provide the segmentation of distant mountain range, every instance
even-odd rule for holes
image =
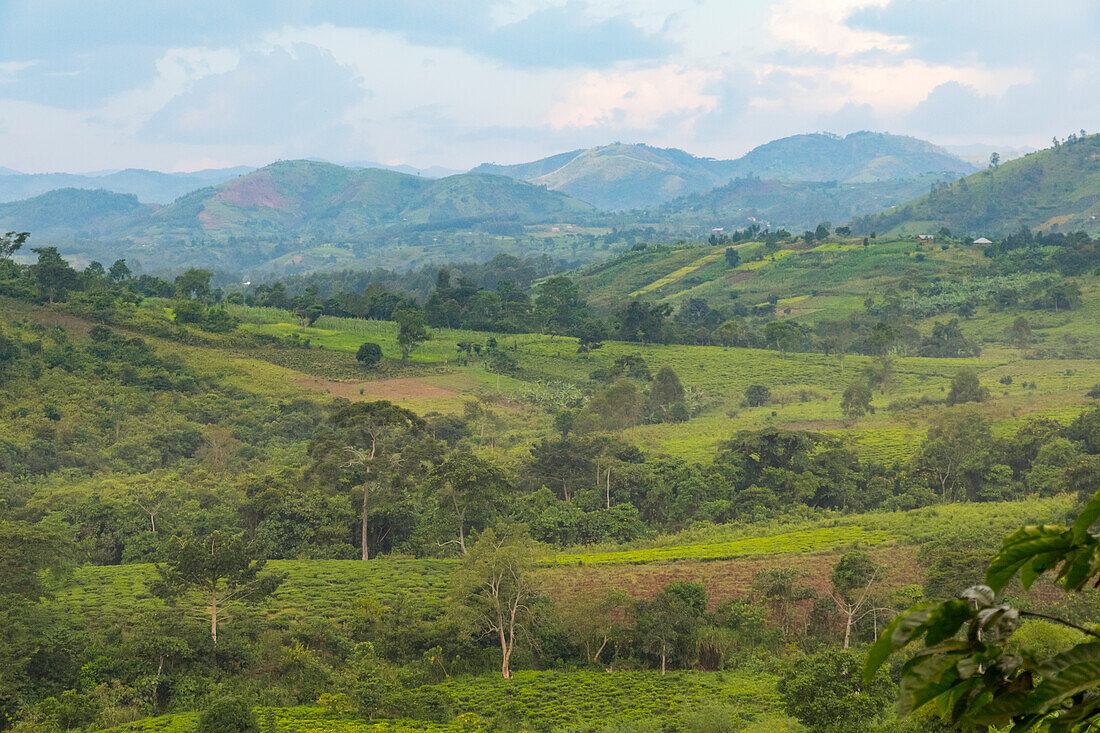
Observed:
[[[98,174],[75,174],[65,173],[27,174],[9,169],[0,169],[0,203],[26,199],[50,191],[66,188],[93,190],[100,189],[118,193],[135,195],[140,202],[166,204],[196,189],[225,182],[255,169],[241,166],[230,168],[205,170],[187,173],[170,173],[141,169],[129,169]]]
[[[992,236],[1007,234],[1027,225],[1033,230],[1084,231],[1100,234],[1100,135],[1090,135],[989,168],[960,180],[942,184],[926,195],[887,211],[865,217],[856,223],[860,230],[911,234],[934,231],[944,226],[956,233]]]
[[[0,204],[0,230],[32,231],[34,243],[57,243],[64,251],[96,257],[127,256],[141,261],[150,267],[194,265],[252,268],[317,247],[335,247],[343,258],[354,251],[361,261],[392,262],[377,251],[407,247],[420,240],[439,241],[431,232],[478,230],[483,241],[499,230],[522,234],[525,224],[582,223],[598,215],[593,206],[561,193],[502,176],[466,173],[436,180],[377,168],[348,168],[328,163],[301,160],[278,162],[226,182],[194,191],[165,206],[140,204],[136,196],[100,190],[57,189],[23,201]],[[458,250],[444,256],[462,257]],[[466,251],[465,260],[479,256]]]
[[[974,172],[975,166],[928,142],[911,137],[869,132],[858,132],[843,136],[824,134],[795,135],[767,143],[734,161],[695,157],[681,150],[656,148],[645,145],[616,144],[564,153],[528,163],[513,165],[482,164],[472,171],[510,176],[570,194],[606,210],[646,208],[683,196],[712,189],[736,178],[756,177],[768,180],[855,183],[910,179],[932,174],[957,176]]]

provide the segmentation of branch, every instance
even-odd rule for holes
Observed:
[[[1033,618],[1045,620],[1063,625],[1081,632],[1096,638],[1100,638],[1100,633],[1088,629],[1063,619],[1056,617],[1034,612],[1019,611],[1019,616],[1024,617]]]

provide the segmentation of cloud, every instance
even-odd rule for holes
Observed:
[[[816,53],[839,56],[850,56],[872,51],[900,52],[908,48],[908,43],[903,36],[855,28],[848,24],[848,19],[860,9],[871,6],[881,7],[887,5],[891,0],[784,0],[775,7],[766,27],[773,37],[781,42],[792,44],[799,49]]]
[[[321,138],[339,122],[342,115],[363,99],[365,92],[353,69],[337,63],[330,53],[314,46],[299,44],[290,49],[277,48],[267,53],[255,53],[244,56],[234,70],[206,76],[194,83],[190,90],[173,99],[149,120],[141,131],[141,136],[152,141],[214,144],[274,144],[302,137]]]
[[[540,10],[519,21],[496,28],[474,48],[481,52],[520,67],[559,67],[582,66],[601,68],[623,60],[650,59],[666,56],[674,46],[659,35],[645,33],[622,15],[595,21],[588,15],[585,4],[572,0],[564,5]]]
[[[704,113],[715,110],[719,97],[704,90],[717,76],[712,72],[669,65],[656,68],[620,73],[588,73],[566,91],[565,98],[550,111],[549,122],[553,128],[620,127],[640,129],[653,129],[670,120],[688,121]]]

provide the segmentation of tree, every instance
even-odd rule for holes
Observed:
[[[810,733],[869,733],[878,729],[896,689],[887,676],[881,673],[865,678],[862,672],[862,661],[859,655],[849,650],[834,649],[806,657],[791,667],[778,683],[779,694],[789,714],[798,719]]]
[[[951,388],[946,399],[949,405],[956,405],[968,402],[981,402],[987,399],[989,395],[988,389],[982,387],[976,371],[969,367],[963,367],[958,370],[952,379]]]
[[[766,405],[771,399],[770,390],[766,385],[754,384],[745,389],[743,404],[749,407],[758,407]]]
[[[871,388],[865,383],[859,380],[851,382],[843,394],[841,406],[843,413],[850,419],[861,417],[871,410],[871,402],[873,395]]]
[[[365,342],[357,349],[356,358],[364,367],[373,368],[380,362],[383,356],[382,350],[379,344],[372,342]]]
[[[580,296],[578,286],[567,276],[556,276],[548,279],[540,285],[535,302],[537,316],[542,324],[544,332],[554,335],[563,335],[571,332],[580,320],[587,317],[588,307]]]
[[[39,297],[52,303],[65,299],[66,294],[76,286],[78,279],[78,275],[60,255],[55,247],[44,247],[31,249],[39,256],[36,264],[31,266],[31,275],[37,287]]]
[[[736,268],[740,262],[740,256],[737,250],[732,247],[727,247],[725,250],[725,260],[729,268]]]
[[[532,604],[540,590],[536,572],[544,554],[522,527],[503,527],[499,532],[489,528],[480,535],[454,574],[452,598],[460,615],[466,618],[469,630],[497,635],[502,654],[501,673],[504,680],[513,678],[510,661],[518,639],[529,631],[527,627],[532,617]]]
[[[233,600],[256,600],[269,594],[282,582],[282,576],[274,574],[259,575],[267,561],[258,556],[257,549],[241,537],[215,532],[204,538],[175,538],[168,544],[166,565],[156,565],[160,578],[154,588],[158,594],[172,599],[191,588],[197,588],[210,599],[210,623],[212,641],[217,644],[219,604],[224,605]]]
[[[1006,333],[1011,340],[1018,348],[1022,350],[1026,349],[1030,342],[1032,334],[1031,328],[1027,319],[1022,316],[1018,316],[1013,322],[1011,326],[1006,329]]]
[[[695,632],[706,610],[706,592],[701,584],[686,582],[676,582],[668,585],[651,601],[643,601],[637,604],[635,633],[644,651],[660,659],[661,674],[665,675],[669,658],[684,663],[693,645]]]
[[[406,360],[411,352],[421,343],[431,339],[425,325],[423,312],[417,308],[406,308],[395,312],[393,316],[399,327],[399,331],[397,340],[402,354],[402,360]]]
[[[960,497],[960,489],[966,486],[967,476],[982,478],[992,439],[988,424],[980,413],[972,409],[961,409],[946,413],[933,422],[923,443],[914,459],[914,465],[917,470],[930,476],[938,487],[941,499],[945,501],[953,501]]]
[[[797,347],[801,341],[802,335],[801,329],[795,323],[785,320],[775,320],[766,323],[764,337],[769,344],[774,344],[776,349],[780,351],[781,357],[785,358],[787,351]]]
[[[509,498],[511,487],[504,471],[489,461],[469,454],[455,454],[432,472],[427,483],[428,491],[435,496],[445,525],[449,525],[452,532],[457,532],[457,539],[444,540],[438,545],[457,544],[462,554],[467,554],[466,539],[468,530],[482,529],[494,519],[497,511]]]
[[[375,480],[376,462],[382,450],[388,451],[389,462],[400,461],[400,455],[387,444],[383,445],[385,437],[397,430],[418,431],[424,427],[424,421],[414,413],[384,400],[340,406],[334,413],[331,420],[333,426],[341,430],[341,437],[346,441],[343,451],[346,458],[341,464],[342,468],[359,467],[363,472],[361,526],[361,560],[369,561],[369,520],[371,504],[370,489]]]
[[[864,680],[875,674],[891,655],[919,640],[925,642],[901,668],[899,711],[907,715],[933,702],[945,720],[965,728],[1031,731],[1038,733],[1085,733],[1100,724],[1100,633],[1059,617],[1013,607],[997,598],[1018,574],[1025,594],[1046,573],[1069,594],[1095,585],[1100,570],[1093,558],[1100,556],[1100,537],[1090,531],[1100,514],[1100,491],[1083,508],[1072,525],[1026,525],[1005,538],[999,552],[988,565],[984,585],[971,586],[956,598],[935,604],[919,603],[894,619],[869,651],[864,671]],[[1035,619],[1073,629],[1085,637],[1065,650],[1018,654],[1009,651],[1022,619]]]
[[[670,305],[666,303],[658,303],[648,304],[635,299],[617,313],[619,335],[622,340],[640,342],[644,345],[651,342],[664,343],[666,339],[666,321],[672,310]]]
[[[204,269],[191,268],[175,278],[175,283],[179,294],[182,298],[205,300],[210,296],[210,283],[212,276],[212,272]]]
[[[30,235],[28,232],[16,232],[12,231],[0,236],[0,260],[12,258],[17,251],[23,246]]]
[[[669,366],[665,365],[656,374],[650,388],[650,398],[655,409],[661,416],[661,420],[668,420],[674,405],[683,403],[685,396],[685,391],[676,373]]]
[[[991,152],[989,159],[989,168],[996,168],[1000,165],[1001,157],[998,152]]]
[[[194,733],[260,733],[261,729],[252,708],[241,698],[231,697],[216,697],[210,705],[200,715]]]
[[[845,553],[834,567],[832,575],[832,591],[830,595],[836,605],[838,611],[845,620],[844,649],[850,648],[851,633],[855,623],[868,614],[875,611],[871,591],[879,573],[879,569],[864,550],[857,549]]]
[[[117,259],[108,270],[108,276],[111,281],[115,283],[123,282],[132,278],[132,273],[127,264],[125,259]]]

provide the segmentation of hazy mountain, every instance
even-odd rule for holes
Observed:
[[[709,189],[726,182],[731,176],[731,162],[695,157],[681,150],[656,148],[644,144],[616,144],[564,153],[528,163],[508,166],[483,163],[471,172],[499,174],[521,179],[569,194],[607,210],[643,208],[686,194]]]
[[[146,203],[169,203],[177,198],[200,188],[230,180],[255,169],[247,167],[224,168],[185,173],[167,173],[142,169],[131,169],[83,174],[58,173],[38,174],[26,174],[13,171],[0,176],[0,202],[21,200],[53,190],[65,188],[100,189],[118,193],[135,195],[139,201]]]
[[[834,181],[846,183],[909,179],[928,174],[969,174],[975,170],[975,166],[926,141],[911,137],[871,132],[856,132],[845,136],[822,133],[796,135],[776,140],[755,148],[733,164],[733,175],[737,177],[755,176],[765,179],[796,181]]]
[[[989,168],[958,181],[943,184],[931,192],[894,209],[864,218],[857,223],[860,229],[884,232],[915,233],[935,230],[944,225],[957,234],[996,236],[1017,230],[1025,225],[1033,229],[1100,232],[1100,135],[1091,135],[1009,161],[994,169]]]
[[[344,167],[356,169],[361,168],[375,168],[431,178],[441,178],[459,174],[465,171],[437,166],[431,166],[424,168],[418,168],[408,165],[388,165],[370,161],[355,161],[344,164]]]
[[[473,171],[511,176],[559,190],[608,210],[643,208],[723,185],[735,178],[757,177],[770,180],[856,183],[917,178],[929,174],[959,175],[973,172],[976,167],[921,139],[882,133],[860,132],[841,137],[828,134],[797,135],[766,143],[737,160],[720,160],[696,157],[681,150],[619,144],[572,151],[527,163],[512,165],[482,164]]]

